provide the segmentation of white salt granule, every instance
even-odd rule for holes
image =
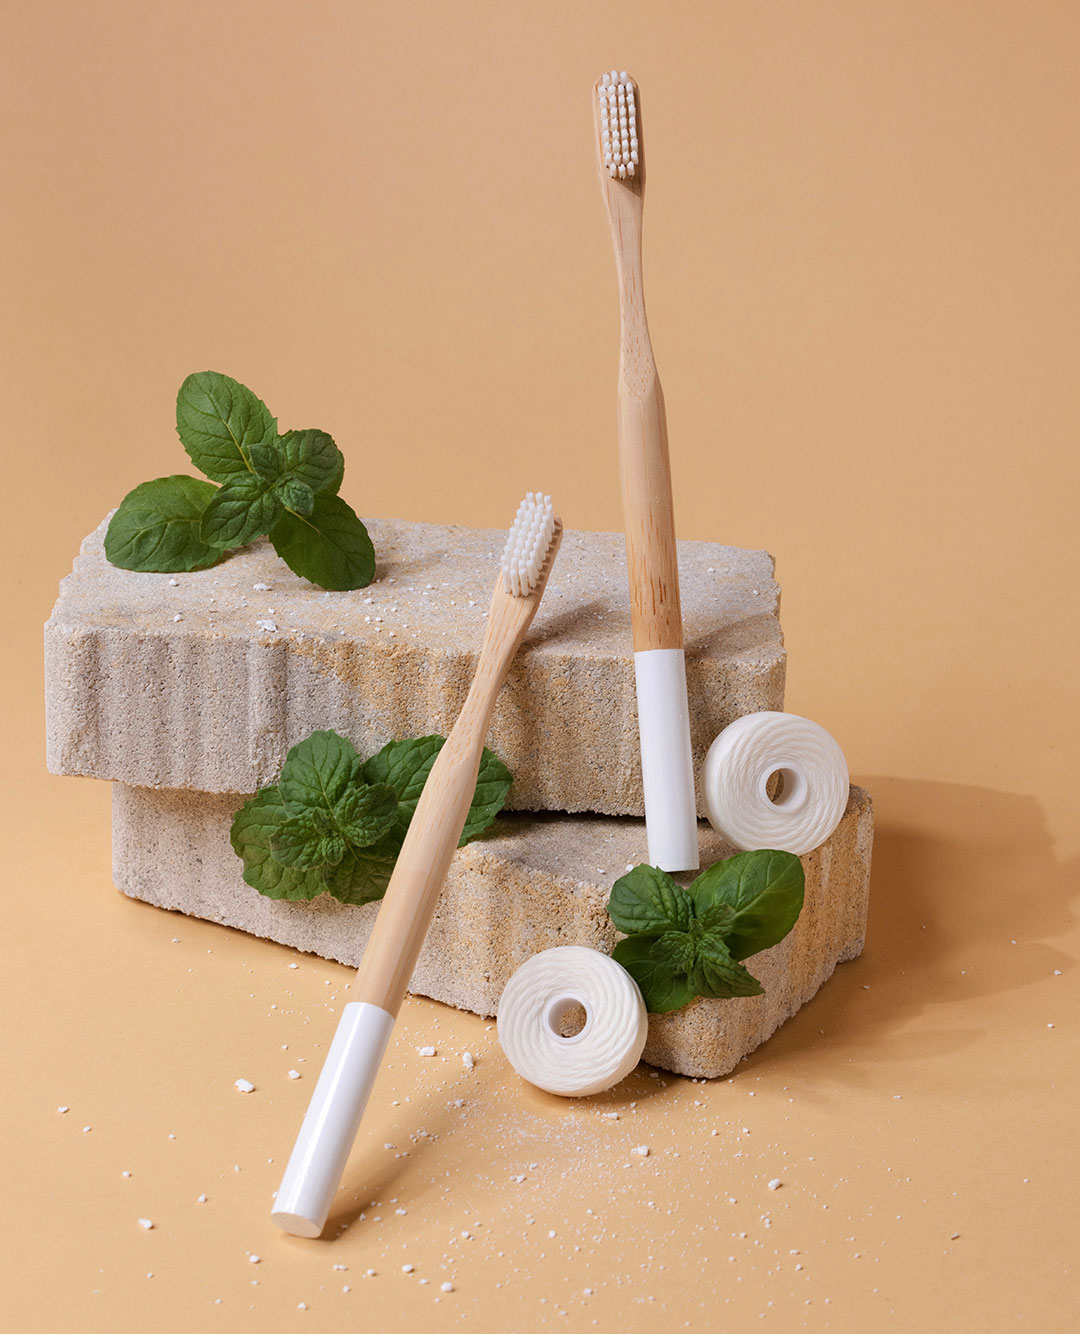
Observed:
[[[475,1062],[475,1058],[472,1052],[467,1050],[462,1053],[462,1061],[465,1068],[470,1070],[474,1068]]]
[[[288,1077],[293,1080],[301,1078],[300,1072],[294,1069],[290,1069],[288,1072]]]
[[[440,1286],[440,1290],[445,1293],[449,1293],[454,1291],[454,1284],[448,1281],[444,1281]]]
[[[207,1202],[207,1197],[204,1193],[197,1197],[197,1203],[203,1204]]]
[[[414,1272],[414,1265],[410,1263],[406,1263],[401,1266],[402,1272],[406,1274],[410,1274]]]
[[[257,627],[267,632],[276,632],[277,628],[276,624],[274,621],[267,619],[259,619],[255,622]]]
[[[173,616],[172,620],[174,623],[181,622],[183,618],[182,619],[182,614],[178,613]]]
[[[779,1178],[774,1178],[768,1182],[768,1188],[775,1191],[781,1187],[782,1183]]]
[[[270,591],[271,586],[265,583],[260,582],[253,585],[253,590],[261,592],[264,591]]]
[[[241,1093],[249,1093],[255,1090],[255,1085],[246,1079],[242,1078],[238,1078],[235,1082],[235,1086]]]
[[[82,1133],[86,1133],[90,1132],[92,1127],[89,1125],[85,1125],[82,1129]]]
[[[400,1207],[395,1210],[395,1214],[399,1216],[405,1216],[407,1213],[407,1209]]]
[[[141,1218],[137,1220],[141,1227],[147,1230],[153,1229],[154,1225],[151,1219]]]
[[[648,1156],[650,1151],[648,1145],[640,1145],[634,1148],[633,1152],[638,1155],[644,1157]]]
[[[248,1257],[249,1263],[255,1264],[259,1264],[261,1261],[261,1257],[256,1254],[250,1254]]]
[[[424,1046],[417,1048],[418,1054],[423,1057],[433,1057],[436,1053],[436,1048],[433,1046]]]
[[[63,1114],[67,1113],[69,1110],[69,1106],[63,1105],[57,1108],[58,1113]]]
[[[168,582],[170,586],[177,587],[180,581],[174,578],[170,578]]]

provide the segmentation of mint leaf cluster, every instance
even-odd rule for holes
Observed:
[[[365,762],[348,739],[333,731],[317,731],[289,751],[277,784],[262,789],[235,814],[231,831],[231,846],[244,863],[243,880],[264,895],[274,899],[310,900],[325,892],[344,903],[362,904],[383,896],[426,779],[445,738],[436,735],[391,742]],[[511,782],[510,771],[485,747],[473,799],[459,847],[491,825],[505,801]]]
[[[649,865],[638,865],[614,884],[607,909],[616,927],[628,935],[616,945],[613,955],[637,982],[650,1012],[663,1013],[681,1008],[695,997],[727,998],[763,994],[763,988],[740,961],[781,941],[795,925],[804,901],[804,873],[800,859],[788,851],[758,850],[738,854],[707,869],[685,890],[667,873]]]
[[[374,551],[367,530],[350,506],[337,494],[343,479],[344,459],[330,435],[316,429],[278,431],[277,419],[251,390],[226,375],[210,371],[188,375],[177,396],[177,433],[192,462],[219,486],[180,474],[141,484],[126,496],[110,522],[105,539],[105,554],[113,564],[132,570],[166,572],[191,571],[212,565],[229,550],[267,534],[279,555],[295,573],[327,589],[340,591],[365,587],[375,575]]]

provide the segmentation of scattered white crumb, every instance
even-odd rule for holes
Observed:
[[[781,1187],[782,1183],[779,1178],[774,1178],[768,1182],[768,1188],[775,1191]]]
[[[264,591],[270,591],[271,586],[262,582],[253,584],[253,590],[261,592]]]
[[[634,1153],[643,1157],[647,1157],[650,1151],[648,1145],[640,1145],[635,1147],[633,1151]]]
[[[267,632],[276,632],[277,628],[276,624],[274,621],[267,619],[259,619],[255,621],[257,627]]]
[[[145,1218],[141,1218],[137,1220],[141,1227],[147,1230],[153,1229],[154,1225],[150,1219]]]
[[[402,1273],[410,1274],[414,1272],[414,1265],[410,1263],[406,1263],[401,1266]]]
[[[606,1112],[601,1114],[607,1119],[618,1120],[619,1118],[619,1112]]]
[[[333,1263],[332,1268],[336,1271],[342,1271],[347,1270],[348,1266],[342,1263]]]
[[[1050,1022],[1049,1021],[1046,1025],[1048,1029],[1053,1029],[1054,1027],[1054,1023]]]
[[[297,969],[299,965],[295,962],[290,962],[288,966],[291,969]]]
[[[57,1108],[58,1113],[63,1114],[67,1113],[69,1110],[69,1106],[63,1105]]]
[[[169,578],[168,582],[170,586],[177,587],[179,583],[178,579],[173,578]]]
[[[436,1053],[436,1048],[433,1046],[424,1046],[417,1048],[418,1054],[423,1057],[433,1057]]]
[[[449,1293],[454,1291],[454,1284],[448,1281],[444,1281],[440,1286],[440,1290],[445,1293]]]
[[[308,1310],[306,1302],[299,1302],[297,1309],[300,1310]]]
[[[246,1079],[242,1078],[238,1078],[235,1082],[235,1086],[241,1093],[249,1093],[255,1090],[255,1085]]]
[[[405,1216],[407,1213],[407,1209],[400,1207],[395,1210],[395,1214],[399,1216]]]
[[[295,1069],[290,1069],[288,1072],[288,1077],[293,1080],[301,1078],[300,1072]]]
[[[462,1053],[462,1061],[465,1068],[470,1070],[474,1068],[475,1062],[475,1058],[472,1052],[467,1050]]]

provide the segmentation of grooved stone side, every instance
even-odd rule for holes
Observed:
[[[104,523],[85,540],[45,630],[47,757],[52,772],[110,779],[139,786],[247,793],[276,779],[288,749],[319,727],[346,733],[365,756],[392,739],[448,731],[466,697],[506,532],[367,519],[378,559],[378,580],[364,591],[329,594],[291,574],[264,538],[208,570],[172,576],[119,570],[103,557]],[[536,620],[499,699],[488,742],[515,774],[511,808],[637,814],[643,812],[623,535],[567,531]],[[698,765],[718,731],[744,712],[783,708],[785,656],[778,616],[779,594],[769,554],[698,542],[679,542],[691,720]]]
[[[610,952],[618,936],[605,911],[611,885],[629,862],[640,860],[646,839],[642,820],[520,814],[500,817],[492,832],[457,851],[411,984],[412,991],[482,1015],[495,1014],[502,990],[513,971],[534,953],[556,945],[581,944]],[[245,884],[228,838],[232,814],[245,800],[244,796],[136,788],[114,785],[114,877],[119,888],[132,897],[221,923],[350,965],[358,965],[378,904],[352,907],[323,896],[309,904],[269,900]],[[795,928],[783,942],[747,962],[765,988],[764,996],[720,1001],[700,999],[672,1015],[651,1015],[645,1061],[682,1074],[710,1077],[726,1074],[814,995],[840,962],[860,954],[865,933],[873,824],[871,800],[866,791],[852,786],[845,816],[830,840],[802,859],[806,874],[806,903]],[[708,826],[701,827],[703,866],[732,853]]]

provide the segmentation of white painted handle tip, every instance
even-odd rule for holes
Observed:
[[[694,773],[683,649],[656,649],[636,652],[634,658],[649,863],[669,872],[698,869],[700,863]]]
[[[311,1239],[321,1234],[393,1028],[394,1017],[379,1006],[352,1001],[345,1006],[298,1135],[271,1212],[271,1220],[281,1231]]]

